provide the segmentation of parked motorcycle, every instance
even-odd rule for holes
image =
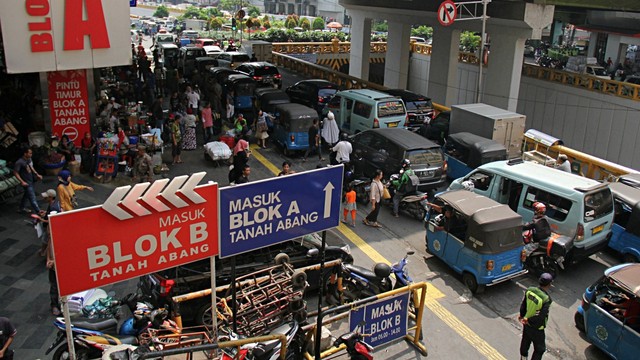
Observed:
[[[420,191],[415,191],[404,195],[400,202],[398,210],[401,212],[405,212],[411,215],[418,220],[423,220],[428,210],[428,194]],[[389,183],[383,184],[388,188],[391,194],[391,198],[381,201],[388,206],[393,207],[393,198],[395,190],[393,188]]]
[[[256,343],[252,343],[244,345],[238,350],[237,348],[221,348],[222,353],[221,360],[273,360],[280,359],[280,354],[282,346],[279,339]],[[287,339],[285,360],[294,360],[302,358],[302,347],[304,340],[304,334],[298,322],[294,321],[293,322],[282,325],[269,333],[271,335],[285,334]],[[229,330],[227,330],[227,335],[219,339],[221,341],[237,340],[238,336]]]
[[[338,347],[343,344],[346,346],[346,350],[351,360],[372,360],[373,358],[371,352],[373,351],[373,347],[365,343],[363,339],[363,335],[356,329],[356,331],[343,334],[335,340],[333,346]]]

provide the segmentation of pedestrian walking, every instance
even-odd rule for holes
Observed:
[[[0,317],[0,359],[5,360],[13,360],[13,356],[14,352],[9,348],[12,343],[17,331],[8,318],[4,317]]]
[[[213,113],[211,108],[211,104],[207,101],[201,111],[201,116],[203,123],[204,133],[203,131],[204,144],[206,144],[213,140],[214,136],[213,123]]]
[[[183,117],[184,121],[184,132],[182,144],[182,150],[194,150],[197,148],[196,129],[196,125],[197,119],[193,112],[193,108],[187,108],[187,114]]]
[[[170,130],[171,136],[172,150],[173,164],[182,164],[181,155],[182,135],[179,122],[181,117],[178,115],[171,120]]]
[[[34,183],[38,180],[42,180],[42,176],[38,174],[33,165],[32,157],[33,155],[31,148],[26,148],[23,153],[22,157],[16,161],[14,169],[14,174],[19,181],[24,190],[23,196],[20,205],[19,212],[24,213],[31,213],[31,210],[26,208],[28,202],[30,203],[33,210],[36,214],[40,213],[40,209],[36,199],[36,196],[34,188]]]
[[[308,137],[309,147],[305,153],[303,161],[307,161],[308,156],[315,151],[317,151],[319,160],[322,161],[324,160],[321,153],[320,138],[318,122],[318,119],[313,119],[313,123],[308,130]]]
[[[344,197],[343,208],[343,223],[348,224],[347,217],[350,212],[351,215],[351,227],[355,227],[356,214],[357,210],[356,199],[356,193],[351,184],[350,183],[347,187]]]
[[[71,181],[71,174],[69,170],[62,170],[58,176],[57,197],[59,201],[62,211],[69,211],[78,208],[78,204],[75,192],[84,190],[95,191],[92,187],[76,184]]]
[[[242,169],[242,173],[241,174],[235,182],[236,185],[240,184],[247,183],[249,182],[249,178],[251,170],[250,166],[247,164],[245,164]]]
[[[150,155],[146,151],[146,146],[139,144],[137,148],[137,154],[132,171],[132,180],[134,183],[138,181],[149,182],[153,182],[153,161]]]
[[[363,220],[363,224],[379,228],[383,227],[377,221],[382,199],[384,191],[384,186],[381,181],[383,174],[382,170],[376,169],[374,176],[371,183],[370,196],[370,201],[372,208],[368,215]]]
[[[529,348],[532,342],[534,350],[531,360],[540,360],[546,350],[545,339],[545,330],[548,319],[549,309],[552,302],[548,292],[553,281],[553,276],[548,273],[544,273],[539,277],[539,287],[529,287],[526,291],[520,307],[518,319],[523,324],[523,332],[520,347],[521,360],[527,360]]]
[[[269,136],[268,132],[267,115],[262,111],[264,110],[259,110],[257,119],[255,127],[255,136],[257,143],[261,148],[266,149],[266,140]]]
[[[41,248],[39,252],[39,256],[45,256],[49,240],[49,215],[53,212],[61,213],[62,211],[60,203],[56,198],[57,194],[54,189],[48,189],[47,191],[41,194],[42,198],[46,200],[48,204],[47,210],[41,210],[39,214],[40,220],[44,226],[40,240],[41,240]]]
[[[292,164],[288,161],[284,161],[282,164],[282,169],[277,175],[278,177],[293,174],[295,173],[295,171],[291,169]]]

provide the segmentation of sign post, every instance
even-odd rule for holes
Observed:
[[[351,311],[349,319],[349,327],[350,331],[355,331],[357,327],[361,327],[360,333],[370,334],[363,339],[368,344],[374,347],[382,345],[405,336],[407,332],[408,316],[408,305],[410,292],[405,292],[397,295],[378,300]]]
[[[339,213],[341,200],[343,171],[343,166],[335,166],[276,178],[228,187],[220,189],[220,258],[239,254],[338,226],[340,217]]]

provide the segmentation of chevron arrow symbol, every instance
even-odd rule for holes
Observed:
[[[147,182],[146,183],[136,184],[133,188],[126,196],[121,203],[124,207],[130,210],[138,216],[143,216],[151,214],[151,212],[138,203],[139,198],[149,186],[151,184]]]
[[[194,189],[206,174],[206,172],[199,172],[191,175],[187,181],[182,188],[178,191],[186,196],[189,200],[196,204],[199,204],[207,201],[194,191]]]
[[[177,196],[177,192],[186,181],[189,175],[183,175],[181,176],[175,177],[163,191],[160,195],[168,201],[173,205],[178,208],[180,208],[188,206],[188,203],[187,203],[179,197]]]
[[[161,179],[153,182],[149,188],[146,192],[142,197],[142,201],[149,205],[155,210],[159,212],[162,212],[170,210],[170,208],[158,199],[158,196],[162,190],[170,180],[168,179]]]
[[[130,185],[125,186],[116,188],[102,206],[103,209],[111,214],[120,220],[124,220],[132,218],[133,216],[122,209],[118,206],[119,202],[123,199],[131,187]]]

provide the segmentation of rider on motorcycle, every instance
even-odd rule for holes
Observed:
[[[411,168],[411,163],[409,159],[404,159],[402,162],[402,168],[400,171],[400,177],[392,176],[392,180],[391,183],[395,189],[395,193],[393,196],[393,217],[399,217],[399,206],[401,201],[403,197],[411,191],[407,191],[407,184],[411,185],[411,180],[409,176],[415,174]]]
[[[551,229],[548,221],[545,215],[546,207],[544,203],[540,202],[534,202],[533,206],[534,212],[534,217],[532,221],[523,225],[523,231],[527,231],[529,230],[533,231],[532,242],[537,243],[550,237],[551,235]]]

